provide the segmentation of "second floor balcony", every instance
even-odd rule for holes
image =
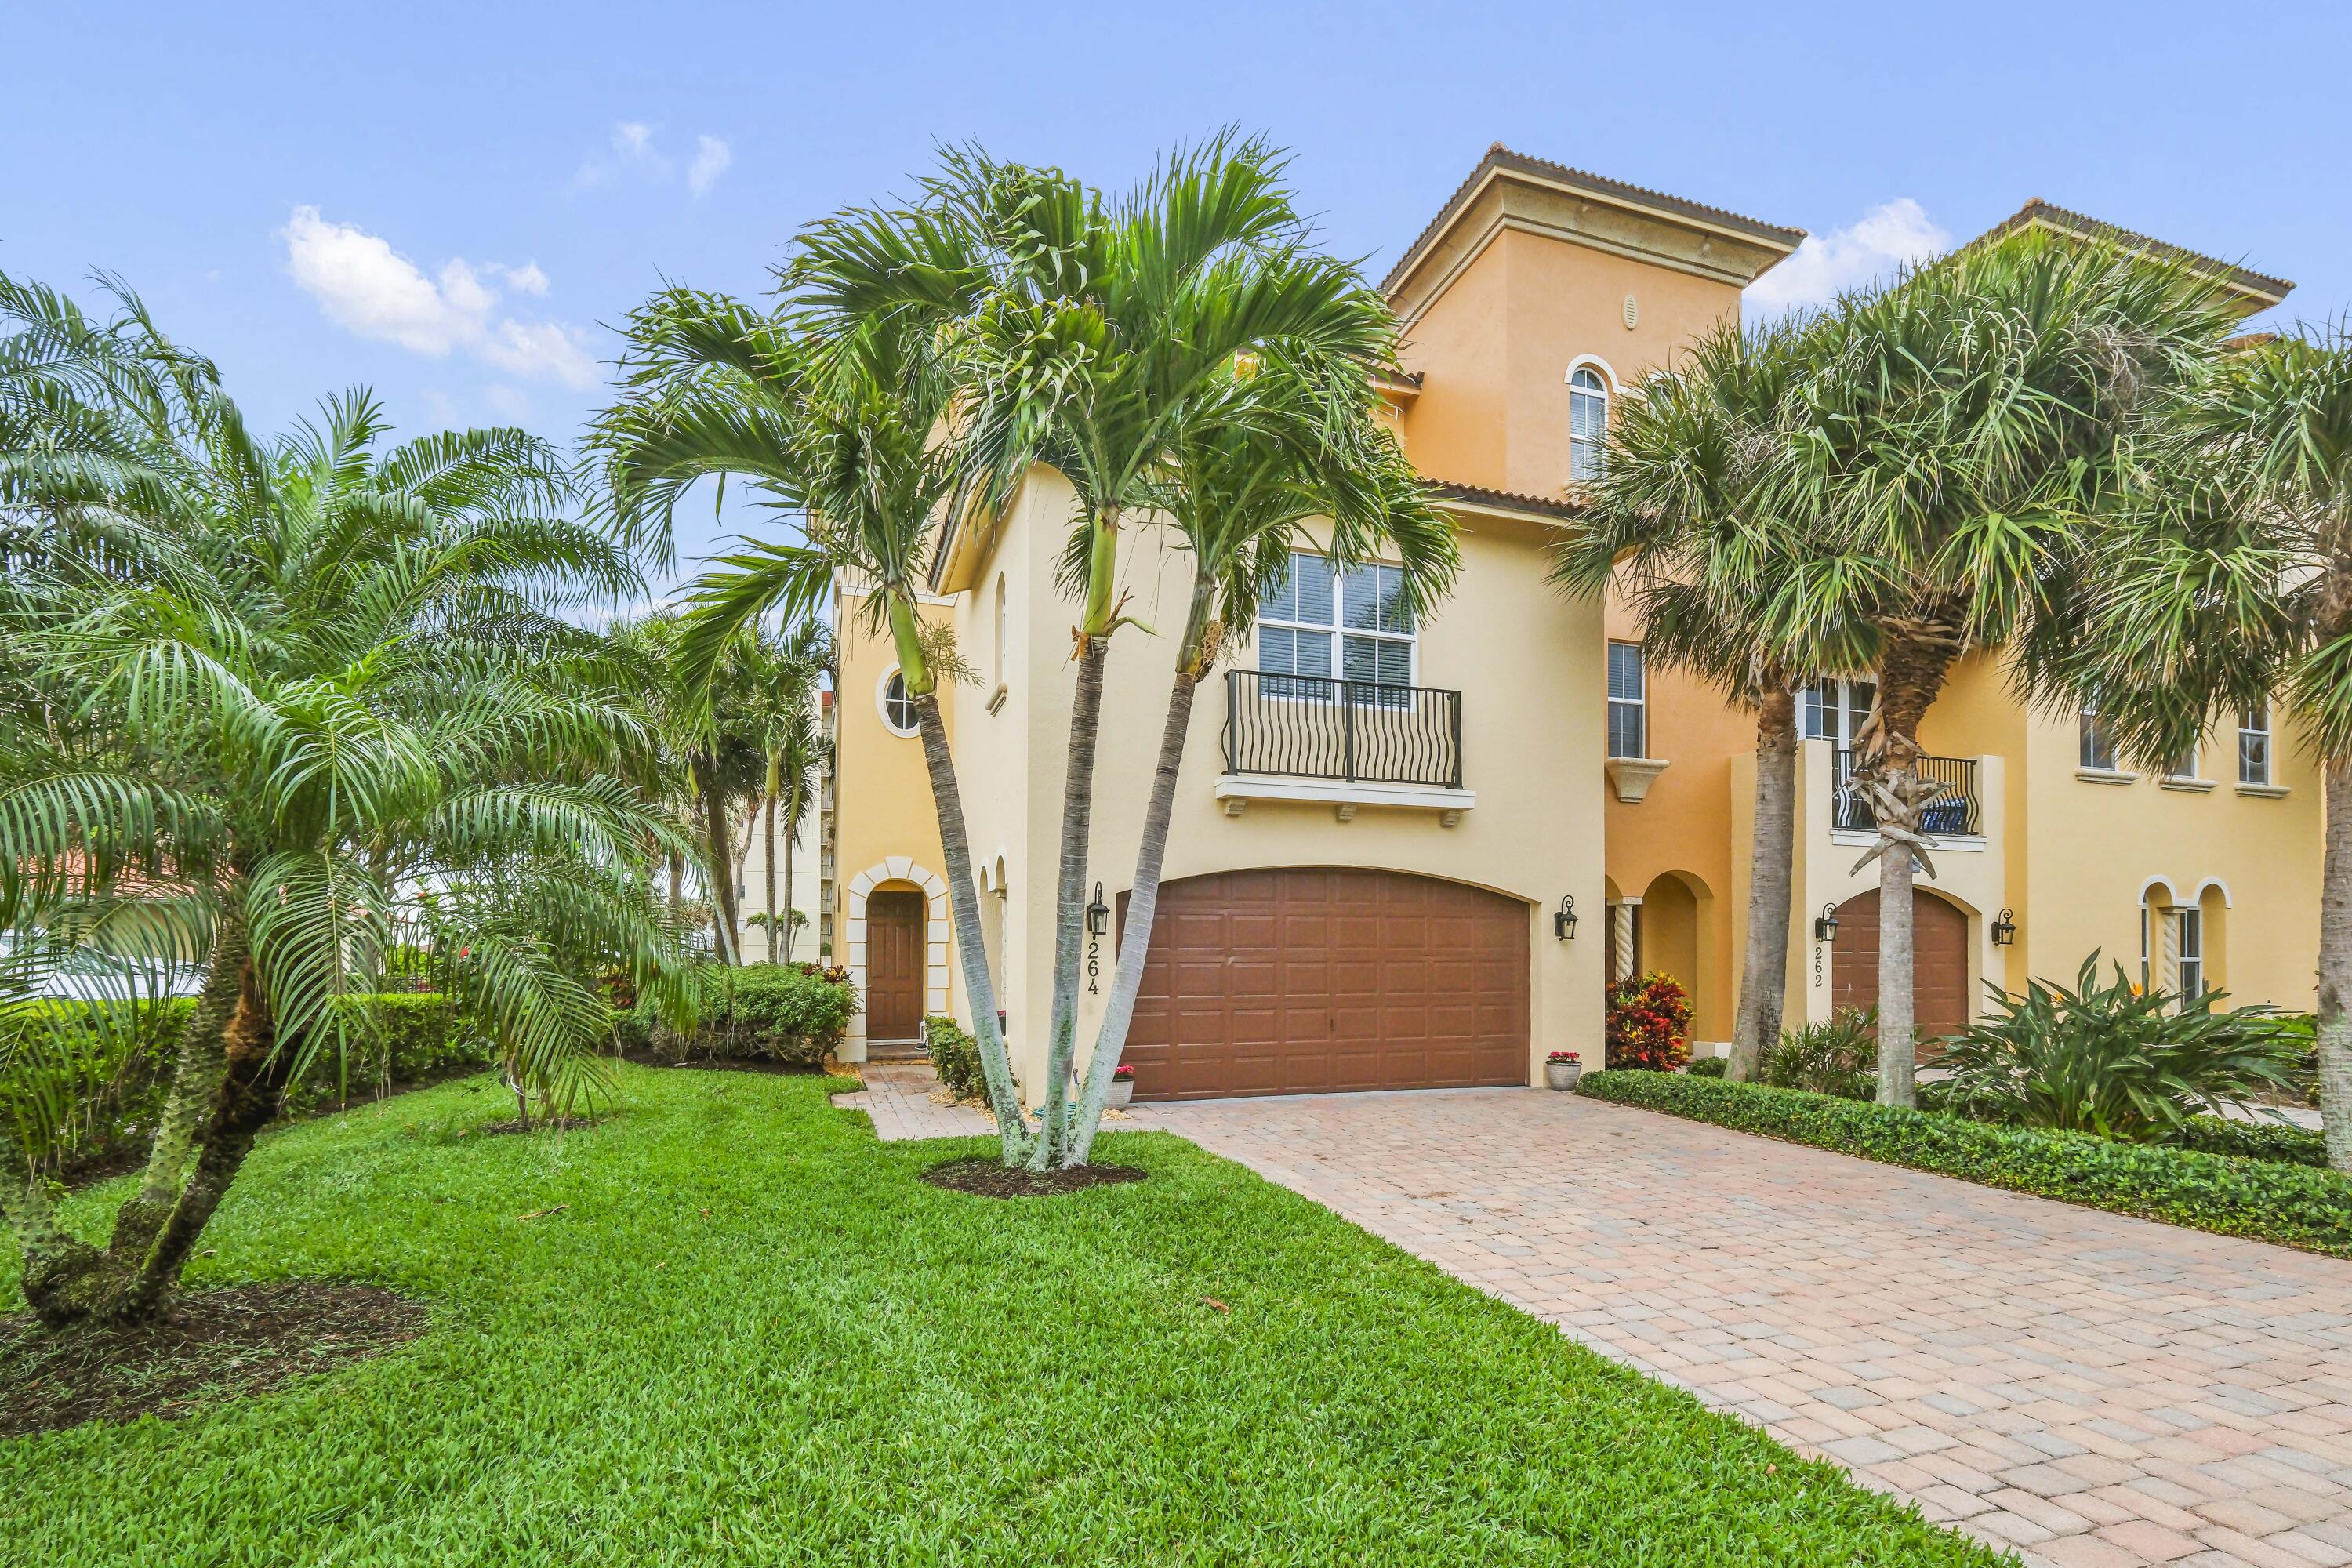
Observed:
[[[1985,830],[1977,759],[1923,755],[1919,760],[1920,775],[1942,787],[1923,807],[1920,830],[1930,838],[1984,837]],[[1831,826],[1841,831],[1874,831],[1876,826],[1875,810],[1866,795],[1853,783],[1858,757],[1853,750],[1842,748],[1834,750]]]
[[[1351,818],[1358,805],[1432,808],[1451,826],[1475,801],[1465,786],[1461,693],[1457,690],[1234,668],[1226,672],[1226,708],[1221,738],[1225,774],[1217,791],[1229,814],[1238,815],[1247,799],[1319,801],[1334,805],[1342,821]]]

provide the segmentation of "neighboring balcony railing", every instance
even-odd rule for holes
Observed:
[[[1918,760],[1919,775],[1943,787],[1922,809],[1921,831],[1931,837],[1981,837],[1983,830],[1976,760],[1922,755]],[[1832,826],[1840,829],[1874,830],[1876,826],[1874,809],[1863,793],[1852,784],[1857,753],[1846,748],[1834,752]]]
[[[1464,787],[1460,691],[1235,669],[1227,671],[1227,706],[1223,742],[1225,772],[1360,782]]]

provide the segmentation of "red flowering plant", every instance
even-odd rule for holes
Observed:
[[[1654,972],[1612,983],[1607,992],[1606,1065],[1612,1069],[1672,1071],[1686,1064],[1693,1013],[1688,994],[1677,982],[1664,973]]]
[[[1134,1076],[1134,1069],[1131,1065],[1122,1064],[1114,1068],[1113,1077],[1114,1080],[1131,1081]]]
[[[1547,1061],[1552,1064],[1571,1064],[1580,1061],[1579,1053],[1568,1050],[1554,1050],[1548,1055]]]

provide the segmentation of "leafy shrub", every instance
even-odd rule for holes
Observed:
[[[2227,1102],[2294,1089],[2302,1049],[2280,1010],[2264,1005],[2217,1010],[2224,993],[2212,993],[2189,1006],[2165,992],[2138,994],[2118,963],[2111,984],[2100,984],[2096,951],[2082,965],[2073,988],[2037,979],[2021,998],[1994,990],[1995,1011],[1951,1039],[1938,1065],[1949,1070],[1945,1101],[1954,1111],[1975,1120],[2084,1131],[2136,1142],[2161,1142],[2200,1111],[2217,1115]]]
[[[1706,1079],[1722,1079],[1726,1076],[1729,1063],[1727,1058],[1717,1055],[1692,1059],[1685,1069],[1689,1076]]]
[[[732,970],[697,1027],[694,1044],[710,1053],[799,1065],[816,1066],[837,1047],[858,1005],[845,971],[829,972],[816,965],[761,963]]]
[[[1949,1116],[1752,1085],[1705,1081],[1680,1075],[1610,1071],[1584,1076],[1580,1091],[1591,1097],[1886,1163],[2222,1234],[2246,1237],[2352,1258],[2352,1178],[2294,1164],[2231,1158],[2178,1148],[2121,1142],[2076,1132],[1978,1123]]]
[[[985,1079],[976,1039],[948,1016],[929,1016],[923,1022],[923,1037],[930,1059],[942,1085],[960,1100],[984,1098]]]
[[[1761,1081],[1773,1087],[1800,1089],[1856,1100],[1873,1100],[1875,1090],[1877,1016],[1875,1007],[1837,1009],[1829,1020],[1782,1032],[1780,1040],[1762,1054]]]
[[[2320,1131],[2275,1121],[2251,1123],[2201,1114],[2186,1120],[2165,1141],[2168,1145],[2223,1156],[2299,1164],[2325,1169],[2327,1165],[2324,1136]]]
[[[1654,972],[1613,983],[1609,988],[1605,1043],[1607,1066],[1612,1068],[1671,1072],[1687,1060],[1692,1012],[1688,994],[1679,984],[1663,973]]]

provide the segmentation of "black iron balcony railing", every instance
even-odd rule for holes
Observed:
[[[1922,755],[1918,763],[1920,775],[1943,786],[1940,794],[1929,800],[1922,810],[1921,831],[1930,837],[1980,836],[1983,832],[1976,760]],[[1873,830],[1876,826],[1874,809],[1864,794],[1852,784],[1857,756],[1852,750],[1839,749],[1834,752],[1832,826],[1842,829]]]
[[[1351,782],[1464,786],[1460,693],[1453,690],[1234,669],[1227,672],[1227,708],[1223,741],[1227,773],[1325,778]]]

